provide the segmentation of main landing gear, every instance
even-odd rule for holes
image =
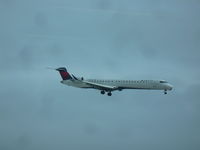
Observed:
[[[112,93],[110,92],[107,93],[108,96],[112,96]]]
[[[105,91],[101,91],[101,94],[105,94]]]
[[[112,96],[112,93],[110,92],[107,93],[108,96]],[[103,91],[102,89],[101,94],[104,95],[105,93],[104,89]]]

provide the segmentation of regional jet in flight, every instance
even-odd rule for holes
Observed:
[[[60,82],[69,86],[71,86],[81,88],[91,88],[96,89],[101,91],[101,94],[103,94],[107,93],[108,96],[111,96],[113,91],[120,90],[118,91],[122,91],[124,89],[135,89],[154,90],[163,90],[165,95],[166,94],[168,93],[166,92],[172,90],[173,86],[166,81],[164,80],[107,80],[101,79],[103,80],[97,79],[85,79],[82,77],[80,78],[68,73],[66,68],[65,67],[61,67],[54,70],[56,70],[59,72],[63,80]]]

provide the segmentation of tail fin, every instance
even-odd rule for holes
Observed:
[[[65,67],[61,67],[56,69],[58,71],[59,71],[60,74],[63,80],[67,80],[72,79],[71,75],[68,73],[66,68]]]

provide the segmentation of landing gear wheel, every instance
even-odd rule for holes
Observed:
[[[101,93],[102,95],[105,94],[105,91],[102,90]]]
[[[167,90],[164,90],[164,94],[167,94]]]
[[[107,93],[108,96],[112,96],[112,93],[110,92]]]

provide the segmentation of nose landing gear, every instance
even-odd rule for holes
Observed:
[[[164,90],[164,94],[167,94],[167,90]]]

